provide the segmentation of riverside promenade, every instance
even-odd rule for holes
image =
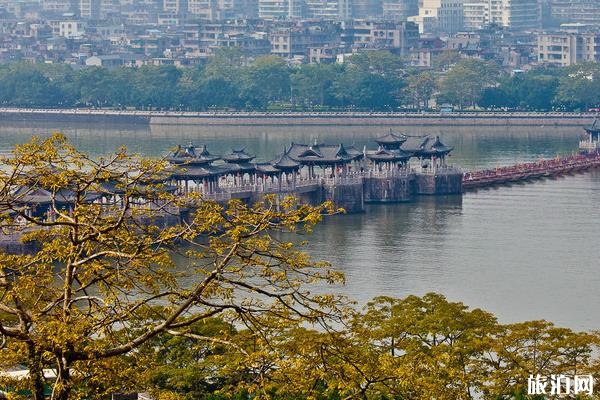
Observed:
[[[523,112],[426,112],[420,113],[398,112],[225,112],[195,112],[85,109],[42,109],[0,108],[0,122],[36,121],[43,122],[110,123],[177,126],[195,125],[208,126],[231,125],[270,125],[274,126],[307,125],[319,126],[338,125],[359,126],[363,125],[378,126],[530,126],[542,127],[547,126],[583,126],[595,117],[595,113],[569,113],[553,112],[545,113]]]

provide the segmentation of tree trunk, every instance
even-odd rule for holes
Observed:
[[[58,367],[57,376],[57,380],[53,388],[51,400],[68,400],[70,396],[71,390],[71,384],[70,369],[65,359],[59,356],[57,360]]]
[[[27,342],[28,358],[28,362],[29,374],[31,381],[31,385],[32,395],[34,400],[44,400],[44,390],[45,382],[43,370],[43,365],[41,355],[37,350],[33,342]]]

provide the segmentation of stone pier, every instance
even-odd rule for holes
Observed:
[[[416,194],[421,195],[436,195],[459,194],[463,193],[462,186],[463,173],[456,168],[448,167],[449,168],[439,169],[434,172],[420,173],[416,173],[415,186]]]

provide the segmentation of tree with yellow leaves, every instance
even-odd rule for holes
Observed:
[[[304,286],[318,282],[338,283],[343,277],[324,263],[314,261],[276,232],[308,232],[325,214],[335,212],[329,203],[316,207],[299,204],[292,198],[277,203],[269,196],[260,204],[249,206],[235,200],[226,206],[191,196],[182,196],[166,184],[170,166],[161,160],[150,160],[131,155],[123,149],[106,158],[94,159],[72,147],[60,134],[46,139],[36,139],[16,147],[12,155],[2,160],[0,175],[0,210],[2,233],[6,238],[33,244],[34,248],[23,254],[0,253],[0,369],[22,363],[28,370],[28,378],[5,383],[13,388],[29,390],[34,400],[44,399],[44,388],[50,386],[52,399],[88,398],[102,389],[117,390],[109,381],[118,379],[119,371],[129,374],[122,356],[136,353],[142,345],[166,335],[236,347],[225,338],[199,334],[190,327],[218,316],[229,324],[246,328],[257,338],[275,322],[281,326],[291,323],[325,324],[339,313],[337,297],[312,295]],[[192,208],[192,217],[180,224],[166,223],[170,219],[178,219],[180,210]],[[97,384],[99,375],[107,380],[101,385]]]

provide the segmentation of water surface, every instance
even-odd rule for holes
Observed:
[[[378,295],[402,296],[437,291],[451,299],[494,312],[503,323],[533,319],[547,319],[568,327],[587,330],[600,328],[600,275],[597,270],[600,251],[600,170],[592,172],[530,183],[482,190],[459,196],[422,198],[411,204],[369,205],[365,213],[337,217],[327,220],[315,231],[308,249],[314,257],[326,259],[346,273],[347,283],[341,291],[363,303]],[[47,135],[54,130],[64,132],[76,146],[95,155],[106,154],[124,144],[132,151],[154,156],[164,154],[167,149],[191,141],[197,144],[207,144],[210,151],[216,154],[243,147],[257,155],[257,160],[269,160],[293,141],[304,143],[320,142],[353,144],[361,150],[364,146],[375,148],[372,138],[386,134],[388,127],[313,127],[234,126],[220,127],[142,127],[103,125],[75,125],[55,126],[20,123],[0,127],[0,152],[8,152],[13,145],[27,140],[32,134]],[[408,134],[440,134],[444,143],[456,146],[450,161],[467,169],[486,168],[574,153],[583,130],[576,128],[537,127],[518,128],[492,127],[414,127]]]

